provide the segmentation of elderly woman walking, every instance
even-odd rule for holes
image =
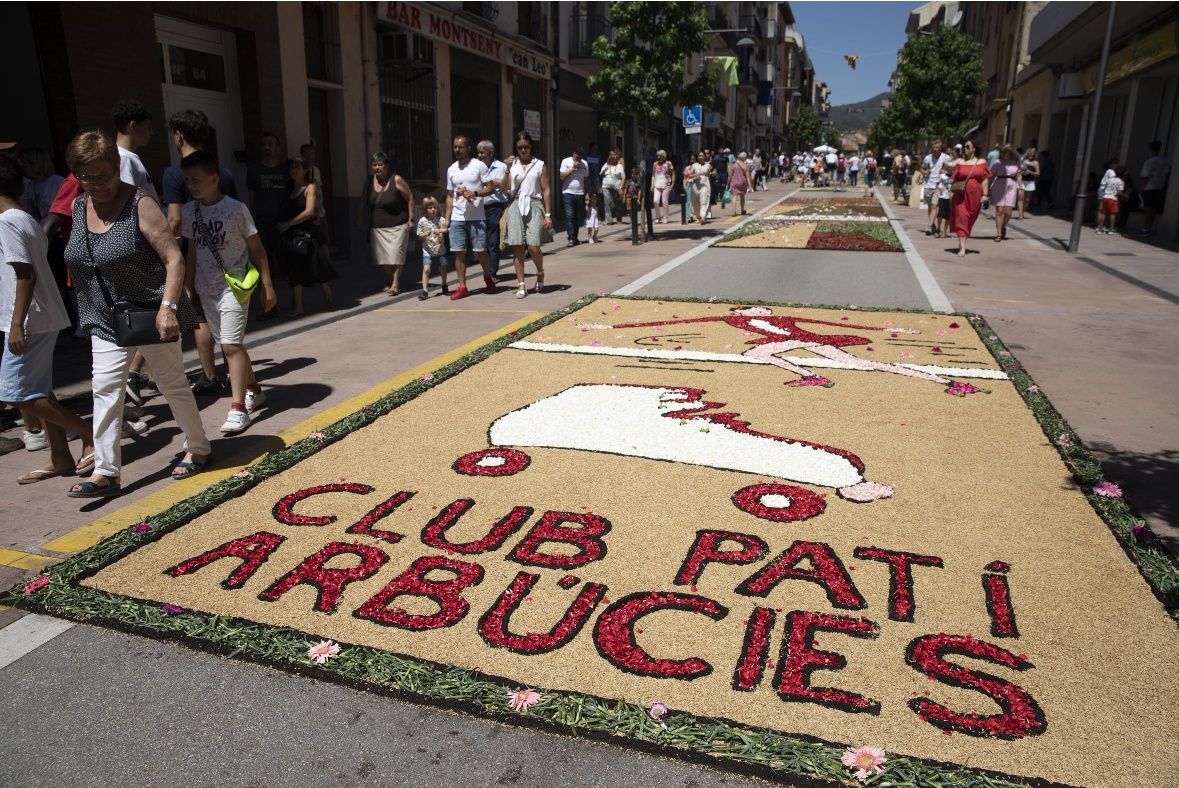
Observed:
[[[609,225],[618,223],[623,214],[623,204],[622,189],[625,178],[625,171],[622,159],[617,150],[611,150],[604,165],[600,169],[600,179],[604,200],[605,217]]]
[[[190,329],[196,324],[192,308],[183,294],[184,261],[160,207],[142,191],[119,180],[120,162],[117,144],[99,131],[78,134],[67,147],[67,162],[85,192],[73,202],[73,230],[64,254],[76,292],[81,329],[91,337],[93,373],[93,424],[95,463],[92,477],[71,487],[69,497],[92,498],[115,495],[120,491],[122,416],[128,368],[137,349],[142,353],[185,438],[183,459],[174,466],[172,478],[185,478],[205,468],[211,458],[211,446],[205,434],[196,402],[185,376],[179,339],[181,329]],[[154,330],[131,345],[119,342],[113,305],[127,303],[155,309]]]
[[[414,200],[412,191],[405,180],[393,172],[392,165],[385,153],[378,150],[372,157],[372,173],[366,184],[364,202],[368,205],[370,213],[370,239],[373,262],[385,270],[388,281],[383,291],[390,295],[400,294],[400,273],[405,261],[414,210]]]
[[[696,162],[689,167],[688,176],[691,180],[693,188],[692,196],[697,222],[702,226],[706,223],[711,197],[711,177],[714,171],[704,150],[697,153]]]
[[[524,270],[524,253],[526,247],[536,267],[535,293],[542,293],[544,284],[543,254],[540,248],[542,228],[551,228],[551,197],[549,180],[545,163],[532,155],[533,140],[527,131],[517,133],[514,144],[515,154],[504,161],[507,171],[500,185],[501,190],[513,200],[508,204],[507,243],[512,249],[518,288],[516,298],[524,298],[527,294]]]

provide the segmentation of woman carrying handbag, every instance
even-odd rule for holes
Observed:
[[[93,130],[76,136],[67,149],[67,161],[85,192],[73,202],[73,228],[64,256],[77,294],[80,328],[91,337],[93,366],[93,424],[95,463],[92,477],[71,487],[69,497],[92,498],[116,495],[120,491],[122,416],[128,369],[136,350],[143,352],[159,388],[185,437],[183,458],[173,467],[173,478],[183,478],[205,469],[213,453],[184,372],[179,336],[181,329],[191,329],[196,321],[190,304],[183,295],[184,265],[179,248],[159,207],[146,193],[120,181],[118,148],[107,135]]]

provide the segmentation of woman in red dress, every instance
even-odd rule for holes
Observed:
[[[962,257],[966,256],[966,241],[980,212],[983,193],[983,184],[990,175],[985,160],[977,158],[973,140],[967,140],[964,144],[963,157],[957,162],[952,175],[952,211],[950,229],[958,238],[959,244],[958,256]]]

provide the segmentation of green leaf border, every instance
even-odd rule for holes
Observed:
[[[305,654],[318,635],[222,615],[189,611],[167,615],[160,605],[81,586],[78,582],[228,500],[246,493],[261,481],[283,471],[513,343],[606,296],[588,296],[489,343],[322,429],[323,440],[308,437],[261,459],[243,476],[232,476],[146,520],[152,529],[137,534],[132,526],[42,572],[50,583],[30,594],[23,594],[24,581],[0,596],[2,604],[169,641],[427,705],[449,707],[498,720],[564,734],[621,743],[637,749],[794,784],[858,784],[839,760],[847,745],[755,727],[724,719],[671,712],[660,726],[641,705],[574,692],[539,689],[545,698],[526,712],[513,712],[505,694],[519,685],[475,671],[362,646],[343,645],[340,655],[320,667]],[[1104,478],[1098,463],[1044,393],[1032,390],[1033,380],[979,314],[910,309],[881,309],[756,301],[760,305],[793,308],[819,308],[880,314],[902,312],[962,318],[973,328],[1020,393],[1089,500],[1174,621],[1179,622],[1179,565],[1153,538],[1136,538],[1130,530],[1143,522],[1123,499],[1095,496],[1090,489]],[[940,785],[972,787],[1044,786],[1056,783],[890,753],[885,773],[869,778],[865,784],[897,786]],[[707,303],[720,299],[608,296],[616,300]],[[1057,441],[1068,435],[1067,446]]]

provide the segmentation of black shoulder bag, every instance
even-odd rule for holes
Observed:
[[[91,232],[85,224],[88,201],[84,202],[83,227],[90,261],[104,298],[110,310],[117,346],[126,347],[174,342],[179,341],[179,333],[170,339],[162,340],[156,327],[156,318],[162,302],[140,303],[124,300],[114,302],[95,260],[90,236]]]

